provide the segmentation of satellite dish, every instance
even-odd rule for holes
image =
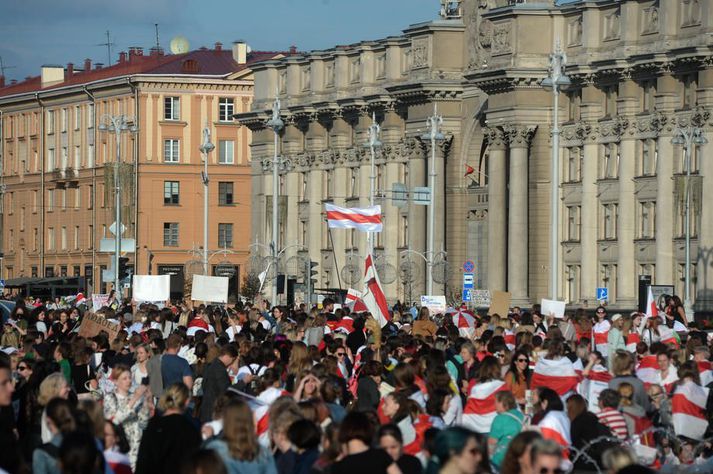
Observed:
[[[169,48],[172,54],[183,54],[189,52],[189,43],[187,39],[183,36],[177,36],[170,40]]]

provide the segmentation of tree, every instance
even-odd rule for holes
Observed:
[[[260,280],[257,274],[253,272],[250,272],[246,274],[241,287],[241,296],[247,300],[254,301],[255,297],[260,294]]]

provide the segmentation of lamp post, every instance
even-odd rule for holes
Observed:
[[[560,293],[559,288],[559,161],[559,94],[561,90],[565,90],[571,83],[570,79],[564,73],[566,62],[566,54],[561,51],[560,44],[558,39],[554,52],[550,56],[550,75],[542,81],[541,86],[547,90],[551,90],[553,95],[552,153],[551,164],[551,199],[550,208],[552,219],[551,225],[550,244],[551,257],[550,262],[551,269],[550,278],[550,298],[557,301]]]
[[[709,142],[704,135],[702,129],[690,123],[688,127],[683,128],[679,126],[675,131],[671,143],[675,145],[679,145],[683,146],[685,155],[685,194],[684,217],[685,253],[684,299],[685,314],[689,314],[692,308],[690,294],[690,268],[691,264],[690,245],[690,215],[691,193],[690,187],[691,169],[691,154],[693,146],[702,146]]]
[[[426,120],[429,131],[421,137],[424,140],[430,140],[431,146],[431,158],[429,178],[430,197],[428,229],[428,247],[426,252],[428,256],[427,267],[427,294],[432,296],[433,288],[433,273],[434,251],[435,215],[435,197],[436,175],[436,142],[444,140],[444,135],[440,132],[440,128],[443,122],[443,118],[437,114],[437,106],[434,105],[434,114]]]
[[[201,175],[201,177],[204,189],[204,203],[203,236],[204,243],[203,250],[203,267],[204,275],[209,275],[208,268],[208,246],[209,242],[208,237],[208,225],[209,187],[208,164],[208,154],[215,149],[215,145],[211,141],[211,136],[210,129],[206,126],[203,130],[203,142],[199,148],[200,152],[203,154],[204,162],[204,169]]]
[[[272,166],[273,180],[272,213],[272,235],[271,252],[276,274],[278,270],[278,241],[279,237],[278,226],[278,208],[279,186],[278,165],[279,167],[278,148],[279,133],[284,128],[284,123],[280,116],[280,101],[276,94],[275,100],[273,104],[272,114],[272,118],[267,122],[267,126],[273,130],[274,134],[274,153]],[[271,303],[274,307],[277,303],[277,280],[272,284],[272,299]]]
[[[117,115],[104,114],[100,119],[98,129],[103,132],[113,133],[115,135],[116,157],[114,165],[115,207],[115,244],[114,267],[114,288],[116,295],[120,298],[121,294],[119,270],[120,262],[122,233],[121,192],[120,167],[121,157],[121,133],[136,133],[139,129],[134,125],[135,121],[134,118],[123,114]]]
[[[376,152],[376,148],[381,147],[382,144],[379,139],[380,133],[380,126],[376,121],[375,112],[372,113],[372,123],[368,128],[369,140],[366,146],[369,146],[371,155],[370,168],[370,188],[369,201],[372,208],[375,204],[376,172],[375,158]],[[374,240],[373,232],[368,232],[368,249],[369,255],[373,254]]]

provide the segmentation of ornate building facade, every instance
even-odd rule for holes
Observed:
[[[464,260],[476,263],[476,287],[511,291],[515,303],[537,302],[550,294],[550,215],[552,95],[539,84],[548,74],[549,56],[558,41],[568,58],[566,70],[573,87],[560,95],[561,137],[559,203],[559,296],[574,305],[594,307],[597,287],[609,287],[609,304],[622,310],[637,306],[639,275],[650,275],[654,284],[672,285],[683,295],[684,236],[692,236],[693,293],[699,311],[713,307],[713,280],[708,278],[713,260],[713,213],[706,212],[704,202],[713,202],[713,167],[708,144],[692,149],[692,201],[690,227],[684,228],[684,151],[670,141],[679,127],[698,126],[710,142],[713,101],[713,0],[654,1],[650,0],[544,2],[468,0],[448,3],[439,19],[407,28],[401,35],[263,63],[255,67],[257,86],[252,111],[240,117],[253,131],[253,239],[269,242],[273,132],[265,127],[276,91],[284,107],[285,129],[280,136],[278,153],[287,161],[280,178],[281,213],[280,244],[286,254],[302,252],[320,265],[322,287],[350,286],[339,279],[350,274],[352,255],[365,255],[365,240],[346,231],[327,232],[323,208],[324,201],[350,206],[366,205],[369,186],[369,149],[364,147],[373,113],[381,126],[383,146],[377,152],[377,188],[380,192],[385,229],[377,241],[376,254],[386,281],[387,297],[411,300],[424,292],[425,263],[409,251],[426,252],[427,209],[411,202],[403,208],[391,205],[392,182],[403,183],[410,189],[428,184],[431,154],[429,143],[421,140],[427,118],[437,107],[446,139],[436,148],[436,247],[448,253],[435,293],[459,294]],[[464,176],[467,164],[476,173]]]

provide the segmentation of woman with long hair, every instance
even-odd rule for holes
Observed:
[[[148,344],[143,343],[138,346],[135,351],[136,357],[136,361],[131,368],[131,374],[132,386],[134,389],[143,383],[148,376],[147,364],[152,355],[152,352]]]
[[[524,431],[513,438],[508,447],[500,470],[500,474],[530,474],[532,471],[530,455],[530,448],[533,442],[538,439],[542,439],[541,433],[534,431]]]
[[[484,448],[481,436],[463,427],[451,427],[438,433],[435,439],[429,462],[426,469],[426,474],[467,474],[486,473],[490,472],[487,452]]]
[[[159,400],[158,407],[163,415],[153,417],[144,431],[138,453],[135,474],[158,474],[162,473],[171,474],[178,472],[182,464],[201,446],[201,436],[199,431],[184,414],[190,400],[190,390],[182,383],[176,383],[167,387]]]
[[[293,342],[287,366],[287,375],[285,387],[288,392],[293,392],[300,376],[304,372],[312,368],[312,360],[307,346],[302,342]]]
[[[112,370],[111,377],[115,386],[115,390],[106,394],[104,398],[104,414],[106,418],[114,423],[122,425],[127,436],[130,446],[129,456],[134,467],[143,431],[147,426],[151,410],[147,385],[140,385],[132,391],[132,379],[130,369],[124,365],[116,365]]]
[[[530,368],[530,359],[527,351],[520,348],[514,354],[511,360],[509,368],[504,377],[505,386],[511,391],[519,405],[522,407],[526,404],[526,393],[530,388],[530,384],[532,372]]]
[[[229,402],[225,407],[223,413],[223,430],[220,437],[208,442],[206,448],[215,450],[223,461],[230,474],[254,473],[271,474],[278,474],[274,458],[268,449],[260,446],[254,427],[253,413],[248,405],[242,400],[236,399]]]
[[[403,453],[403,435],[400,429],[395,424],[388,424],[380,427],[377,437],[379,446],[391,456],[396,463],[403,474],[420,474],[423,470],[421,463],[417,457]]]
[[[54,474],[59,472],[58,455],[59,457],[59,448],[62,442],[64,436],[76,430],[77,426],[72,406],[67,400],[60,398],[54,398],[48,403],[46,408],[48,427],[52,436],[51,441],[35,449],[32,456],[33,474]]]
[[[535,404],[538,409],[532,423],[537,425],[545,439],[550,439],[556,442],[566,450],[571,443],[571,423],[565,411],[565,408],[561,398],[554,390],[546,387],[540,387],[534,392]]]
[[[331,473],[338,474],[383,473],[392,474],[402,474],[392,457],[382,450],[372,447],[376,429],[371,417],[363,412],[351,411],[344,419],[339,429],[338,441],[342,448],[343,458],[332,466]]]

